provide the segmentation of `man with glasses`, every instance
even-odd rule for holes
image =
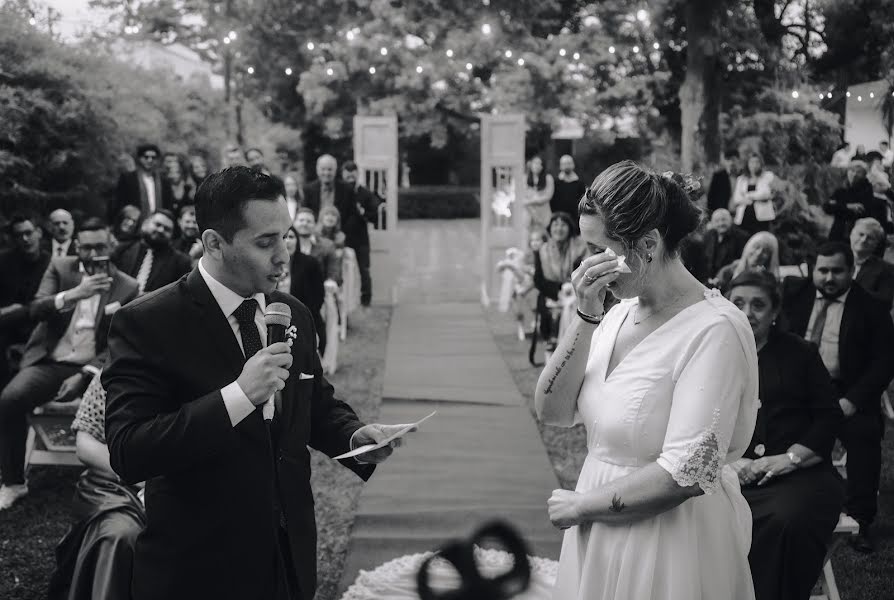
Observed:
[[[161,208],[171,210],[173,203],[173,192],[169,184],[162,178],[158,168],[161,158],[161,152],[155,144],[143,144],[137,147],[137,154],[136,171],[121,174],[118,182],[116,200],[110,207],[108,218],[108,222],[114,222],[115,218],[125,206],[133,206],[140,209],[143,216],[151,215]]]
[[[29,314],[29,304],[34,298],[43,275],[50,261],[50,253],[41,243],[42,231],[36,224],[35,218],[24,215],[15,215],[10,221],[8,228],[13,248],[0,252],[0,297],[0,362],[0,387],[4,386],[11,375],[8,352],[10,345],[25,344],[35,324]]]
[[[29,306],[30,314],[37,324],[27,343],[21,362],[21,368],[0,394],[0,512],[28,493],[24,470],[27,416],[33,408],[51,401],[71,401],[82,394],[91,380],[108,360],[107,338],[112,316],[116,310],[138,295],[138,284],[134,279],[117,270],[108,260],[111,244],[111,235],[107,226],[100,219],[88,219],[81,227],[76,239],[78,256],[53,258],[42,278],[35,299]]]

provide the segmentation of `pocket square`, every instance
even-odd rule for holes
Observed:
[[[304,380],[313,379],[314,375],[308,374],[302,372],[300,373],[299,374],[299,380]]]
[[[121,308],[121,304],[119,301],[115,301],[106,305],[104,310],[104,314],[111,315]]]

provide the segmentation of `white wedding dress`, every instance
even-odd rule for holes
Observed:
[[[705,300],[684,309],[639,343],[610,373],[606,373],[619,328],[638,301],[627,299],[611,309],[593,336],[586,372],[578,400],[578,417],[587,428],[588,454],[576,487],[579,493],[598,488],[656,461],[682,486],[698,484],[705,493],[659,515],[624,525],[593,523],[570,528],[565,533],[553,600],[753,600],[754,592],[747,557],[751,540],[751,514],[730,463],[741,457],[751,439],[759,403],[757,357],[752,331],[744,315],[715,290],[705,292]]]

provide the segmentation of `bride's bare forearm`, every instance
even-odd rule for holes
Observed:
[[[573,322],[566,331],[540,375],[535,392],[535,409],[538,417],[542,422],[553,425],[572,426],[575,408],[585,372],[591,341],[595,326],[587,323],[578,318],[574,318]]]
[[[610,524],[625,524],[652,517],[670,510],[678,506],[688,499],[702,494],[701,488],[696,485],[688,487],[682,487],[677,484],[669,473],[656,463],[652,463],[632,473],[597,489],[582,494],[581,503],[581,515],[584,522],[600,522]]]

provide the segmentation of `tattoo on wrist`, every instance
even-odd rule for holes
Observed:
[[[610,511],[617,513],[622,512],[626,507],[626,506],[621,499],[617,494],[613,494],[613,497],[611,502]]]
[[[577,342],[580,336],[580,332],[577,332],[570,348],[566,352],[564,357],[561,363],[555,367],[555,371],[549,380],[547,387],[544,392],[545,396],[552,393],[554,384],[561,372],[573,355]]]

